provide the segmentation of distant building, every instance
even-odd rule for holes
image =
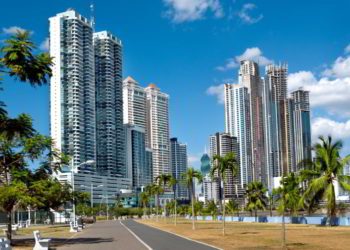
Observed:
[[[125,124],[126,136],[126,142],[127,158],[126,162],[128,167],[128,177],[132,179],[132,185],[133,189],[136,193],[141,191],[143,187],[147,185],[152,182],[152,165],[151,158],[151,151],[145,147],[145,129],[139,126],[135,125]]]
[[[239,161],[239,147],[238,143],[237,138],[227,133],[217,133],[210,136],[210,155],[212,162],[211,164],[215,164],[213,157],[216,155],[223,157],[229,153],[234,153],[237,158],[238,163]],[[243,196],[244,194],[245,183],[240,183],[242,169],[238,169],[237,177],[232,177],[232,173],[228,172],[226,176],[225,193],[225,198],[229,199],[230,198],[238,198]],[[218,193],[219,197],[222,197],[222,186],[220,189],[220,180],[217,180]]]
[[[123,120],[125,124],[129,124],[136,125],[145,129],[146,141],[146,146],[149,147],[148,143],[147,132],[147,122],[146,95],[144,88],[141,87],[137,81],[132,78],[133,77],[128,76],[123,82],[123,106],[124,110],[123,114],[124,116]]]
[[[209,155],[206,153],[204,153],[201,158],[200,160],[201,162],[201,172],[203,176],[204,176],[209,173],[210,173],[211,166],[210,161],[211,163]]]
[[[245,185],[253,181],[253,169],[252,154],[253,150],[252,145],[251,114],[250,103],[250,98],[249,89],[243,85],[239,84],[225,84],[225,127],[226,133],[237,138],[239,149],[237,155],[239,155],[240,165],[240,175],[239,180],[241,185]]]
[[[189,199],[188,189],[187,188],[184,184],[182,180],[182,174],[186,172],[188,167],[187,146],[186,144],[181,144],[183,143],[178,142],[177,138],[171,138],[170,141],[170,145],[172,174],[176,179],[179,183],[176,186],[176,195],[177,199]]]
[[[213,181],[210,175],[208,174],[206,174],[203,179],[202,188],[203,186],[203,194],[205,202],[213,200],[213,201],[217,202],[219,199],[219,185],[217,181]]]
[[[147,129],[148,145],[152,148],[153,168],[153,179],[160,175],[164,173],[171,174],[172,172],[170,164],[170,151],[169,124],[169,96],[166,94],[161,92],[154,84],[150,84],[145,90],[146,94],[147,124]]]
[[[293,130],[294,141],[295,163],[295,167],[294,171],[298,171],[298,167],[302,168],[304,166],[300,163],[306,159],[311,160],[312,158],[311,151],[312,147],[311,140],[311,128],[310,113],[309,92],[301,89],[291,92],[293,104]]]

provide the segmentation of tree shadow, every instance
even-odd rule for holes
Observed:
[[[61,246],[65,245],[86,244],[95,244],[112,242],[114,238],[102,238],[98,237],[94,238],[88,237],[80,237],[76,238],[72,238],[70,239],[62,238],[51,238],[50,247],[50,248],[54,249]],[[16,247],[27,247],[34,246],[35,242],[33,238],[24,238],[22,239],[13,239],[13,241],[12,245]]]

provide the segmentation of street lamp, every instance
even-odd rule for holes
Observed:
[[[90,192],[91,196],[91,198],[90,205],[91,203],[91,208],[93,208],[93,191],[94,187],[92,182],[91,185],[90,190],[91,194]],[[94,188],[104,187],[103,186],[103,185],[99,185]],[[88,188],[88,186],[82,185],[80,186],[83,187]]]
[[[101,199],[100,206],[101,206],[103,199],[106,199],[106,216],[108,221],[109,215],[108,213],[109,209],[108,211],[109,206],[108,205],[108,201],[109,195],[104,195],[106,196],[102,195],[100,195],[98,196],[102,198]],[[110,198],[114,198],[116,196],[111,195]]]
[[[77,166],[74,166],[74,163],[72,158],[70,166],[71,170],[71,180],[73,195],[73,220],[74,224],[76,220],[75,198],[74,191],[75,193],[74,178],[74,173],[77,172],[77,171],[80,166],[87,165],[91,165],[95,163],[95,161],[93,160],[88,160],[82,163]]]

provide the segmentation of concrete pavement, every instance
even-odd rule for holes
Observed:
[[[127,250],[208,250],[218,249],[191,240],[151,227],[138,223],[133,220],[125,220],[123,221],[107,221],[99,222],[76,234],[71,238],[64,242],[62,246],[57,249],[65,250]]]
[[[217,249],[194,241],[183,238],[178,236],[161,230],[138,223],[132,220],[122,221],[122,223],[127,227],[152,249],[157,250],[212,250]]]
[[[105,221],[101,222],[98,222],[86,229],[81,232],[77,233],[71,238],[66,241],[63,246],[58,248],[64,250],[126,250],[147,250],[147,248],[139,241],[127,230],[117,221]]]

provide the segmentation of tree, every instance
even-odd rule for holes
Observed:
[[[336,213],[336,208],[335,185],[339,184],[344,190],[350,191],[350,176],[344,174],[344,168],[350,161],[350,155],[348,155],[343,158],[339,155],[343,145],[341,140],[333,142],[331,135],[326,138],[320,135],[319,142],[314,146],[315,152],[315,160],[309,164],[306,169],[301,171],[301,179],[308,181],[309,184],[306,190],[302,196],[300,204],[304,207],[319,201],[319,198],[326,201],[327,205],[327,210],[328,224],[333,226]]]
[[[218,213],[218,208],[214,200],[210,200],[207,205],[207,210],[213,218],[213,220],[215,220]]]
[[[235,155],[232,151],[223,157],[216,155],[213,157],[214,163],[212,168],[211,169],[210,173],[213,179],[217,174],[218,179],[221,184],[221,180],[223,184],[222,193],[222,200],[220,196],[220,203],[222,208],[223,216],[223,220],[222,218],[223,224],[223,235],[225,235],[225,185],[227,182],[228,176],[230,173],[232,177],[236,177],[238,170],[238,163]]]
[[[7,74],[11,77],[13,77],[23,82],[29,82],[33,86],[39,86],[48,82],[48,78],[52,75],[51,69],[52,63],[52,59],[48,53],[40,53],[36,55],[32,51],[37,48],[30,39],[30,32],[26,31],[17,31],[17,33],[8,39],[4,41],[4,46],[0,48],[1,57],[0,58],[0,73]]]
[[[1,160],[0,166],[1,180],[2,184],[0,194],[0,206],[7,214],[7,220],[8,226],[7,237],[11,242],[12,230],[12,220],[11,213],[14,207],[30,201],[29,197],[27,192],[28,188],[25,183],[15,180],[17,176],[25,177],[18,169],[25,169],[26,165],[26,160],[34,160],[39,158],[39,157],[47,147],[49,143],[49,138],[38,135],[32,126],[32,122],[29,116],[23,114],[15,118],[9,118],[4,107],[4,103],[0,101],[0,154]],[[28,82],[33,86],[45,84],[51,75],[51,70],[52,60],[48,53],[40,53],[36,55],[32,53],[36,46],[30,40],[30,32],[17,32],[15,35],[4,41],[4,45],[0,49],[0,74],[6,74],[23,82]],[[26,175],[29,171],[24,171]]]
[[[155,178],[156,183],[160,186],[161,186],[164,191],[162,192],[166,191],[165,190],[169,185],[170,180],[171,182],[172,176],[173,175],[167,174],[163,174],[165,173],[161,174]],[[167,216],[166,207],[166,203],[164,206],[164,211],[165,217]]]
[[[147,204],[149,203],[149,196],[147,192],[141,192],[139,198],[140,199],[140,203],[141,203],[144,210],[144,215],[146,215]]]
[[[278,204],[277,208],[280,213],[288,211],[290,215],[297,215],[297,212],[300,206],[299,205],[300,200],[301,196],[301,191],[299,179],[295,173],[290,173],[287,175],[282,177],[281,182],[281,186],[276,189],[273,190],[273,196],[276,196],[276,200]]]
[[[266,194],[267,190],[263,185],[261,182],[252,182],[248,184],[246,192],[247,200],[247,204],[246,208],[250,211],[254,211],[255,215],[255,219],[257,222],[257,210],[261,209],[263,210],[266,208],[267,204],[267,199]]]
[[[185,182],[191,196],[192,215],[192,229],[195,230],[195,225],[194,206],[195,194],[194,183],[195,185],[194,179],[197,179],[198,183],[201,183],[203,178],[201,172],[191,167],[189,167],[186,172],[182,173],[182,177],[184,181]]]
[[[238,204],[233,201],[234,200],[229,200],[227,204],[226,203],[226,208],[229,213],[231,213],[232,217],[233,217],[235,212],[239,211]]]
[[[176,195],[177,187],[178,182],[175,177],[172,176],[168,183],[169,183],[169,186],[172,187],[174,196],[174,223],[176,227],[177,224],[177,199]]]
[[[160,202],[159,198],[160,194],[162,194],[164,191],[164,189],[159,185],[153,183],[151,186],[152,191],[151,192],[155,195],[156,211],[156,219],[158,223],[159,217],[159,208]]]

